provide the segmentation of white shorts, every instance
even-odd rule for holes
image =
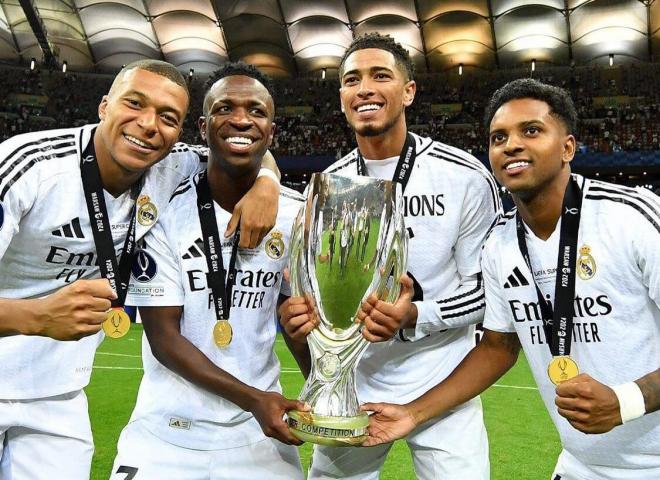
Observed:
[[[609,466],[595,465],[589,465],[584,463],[566,450],[562,450],[560,454],[554,471],[550,480],[601,480],[605,479],[622,480],[633,480],[660,479],[660,469],[656,468],[638,469],[630,468],[630,466],[615,468]]]
[[[56,479],[79,480],[89,480],[91,464],[94,448],[88,413],[87,399],[83,390],[57,396],[31,400],[0,400],[0,480],[51,480]]]
[[[452,413],[437,420],[425,423],[413,431],[406,439],[412,454],[416,478],[422,480],[490,480],[489,454],[487,435],[484,425],[480,398],[476,398],[466,403]],[[333,479],[358,480],[377,480],[392,443],[375,447],[333,447],[315,446],[308,480]]]
[[[142,422],[137,421],[128,424],[121,433],[117,448],[118,452],[110,476],[110,480],[163,480],[167,479],[186,480],[252,480],[256,479],[273,480],[300,480],[304,478],[297,448],[269,438],[247,446],[218,450],[193,450],[171,444],[157,437],[144,427]]]

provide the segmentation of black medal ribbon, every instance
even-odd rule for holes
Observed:
[[[561,222],[555,289],[554,308],[550,302],[545,299],[535,279],[525,238],[525,230],[521,216],[517,212],[516,225],[518,245],[532,276],[544,322],[544,333],[552,355],[557,356],[570,356],[573,324],[577,249],[577,245],[582,199],[582,192],[576,180],[572,176],[567,185],[562,205]]]
[[[222,247],[214,210],[213,202],[206,171],[199,173],[199,180],[196,186],[198,211],[202,233],[205,253],[208,269],[208,281],[213,297],[217,320],[229,320],[232,290],[236,279],[236,269],[235,264],[237,255],[240,231],[240,226],[236,230],[232,246],[228,274],[225,270],[222,255]]]
[[[407,134],[406,139],[398,160],[392,180],[392,181],[400,183],[402,187],[402,192],[404,192],[409,180],[416,158],[415,143],[414,138],[408,131]],[[357,173],[361,176],[368,176],[368,173],[365,162],[361,154],[358,149],[358,154]]]
[[[83,188],[100,269],[102,276],[107,279],[117,295],[117,299],[111,301],[111,307],[123,307],[128,290],[128,284],[136,247],[136,204],[131,211],[129,227],[120,257],[119,263],[115,252],[110,223],[104,196],[104,191],[94,147],[94,130],[84,151],[81,155],[81,175]],[[81,132],[80,143],[82,150],[82,134]]]

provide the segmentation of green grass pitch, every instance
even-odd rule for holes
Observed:
[[[560,450],[558,436],[544,407],[525,360],[522,355],[516,366],[494,386],[482,395],[486,423],[490,442],[491,476],[493,480],[548,480]],[[134,404],[142,372],[140,355],[142,327],[134,324],[129,334],[120,340],[106,339],[97,352],[91,383],[86,389],[96,448],[92,468],[92,480],[108,480],[116,450],[116,443],[121,430],[128,420]],[[411,457],[404,442],[399,441],[394,446],[387,460],[381,476],[382,480],[406,480],[415,478]],[[285,395],[296,397],[304,381],[282,339],[278,337],[276,345],[282,368],[281,381]],[[299,448],[304,468],[308,465],[312,447],[306,444]]]

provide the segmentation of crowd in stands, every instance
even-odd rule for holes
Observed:
[[[660,151],[660,92],[654,87],[660,84],[660,63],[615,67],[548,67],[536,69],[535,78],[569,89],[575,99],[580,119],[578,138],[580,152]],[[100,99],[108,90],[113,77],[105,75],[22,70],[15,67],[0,68],[0,141],[25,131],[78,125],[97,121],[97,107]],[[411,130],[466,150],[476,155],[487,152],[487,135],[482,123],[483,109],[491,93],[509,80],[530,74],[521,69],[487,72],[472,70],[459,77],[457,72],[418,75],[417,80],[418,89],[414,104],[406,113]],[[323,155],[338,158],[354,148],[354,139],[340,111],[337,79],[299,78],[276,80],[277,129],[273,152],[279,156]],[[195,123],[201,112],[203,78],[191,82],[192,106],[186,121],[183,140],[192,143],[202,143]]]

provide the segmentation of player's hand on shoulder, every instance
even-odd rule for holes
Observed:
[[[300,445],[304,442],[301,441],[291,433],[283,416],[290,410],[309,411],[310,407],[306,404],[298,400],[292,400],[288,399],[276,392],[262,392],[256,398],[250,410],[260,425],[265,435],[286,444],[295,445]]]
[[[368,436],[362,444],[365,447],[378,445],[392,442],[398,439],[406,437],[417,425],[413,416],[405,405],[401,405],[385,403],[365,403],[360,407],[361,411],[371,412],[369,418]]]
[[[414,294],[413,280],[405,274],[400,278],[401,288],[399,296],[393,304],[378,299],[375,294],[371,294],[362,304],[358,312],[356,321],[363,324],[362,334],[365,339],[371,342],[382,342],[391,339],[400,329],[414,327],[416,323],[417,313],[416,306],[411,302]]]
[[[622,423],[619,402],[614,390],[608,386],[596,380],[587,374],[581,374],[558,385],[556,391],[555,403],[558,409],[558,413],[567,419],[572,426],[583,433],[592,434],[606,433]]]
[[[280,305],[278,311],[280,323],[289,337],[295,341],[300,342],[306,342],[307,335],[319,324],[319,320],[315,310],[313,300],[309,297],[290,297]]]
[[[224,237],[232,236],[240,221],[240,233],[239,248],[256,248],[275,224],[278,209],[280,185],[268,177],[258,177],[251,188],[235,206]]]
[[[34,327],[31,334],[50,337],[57,340],[76,340],[97,333],[106,317],[106,313],[111,306],[111,300],[116,299],[116,294],[106,279],[96,279],[94,280],[79,280],[59,290],[52,295],[35,300],[34,319]]]

